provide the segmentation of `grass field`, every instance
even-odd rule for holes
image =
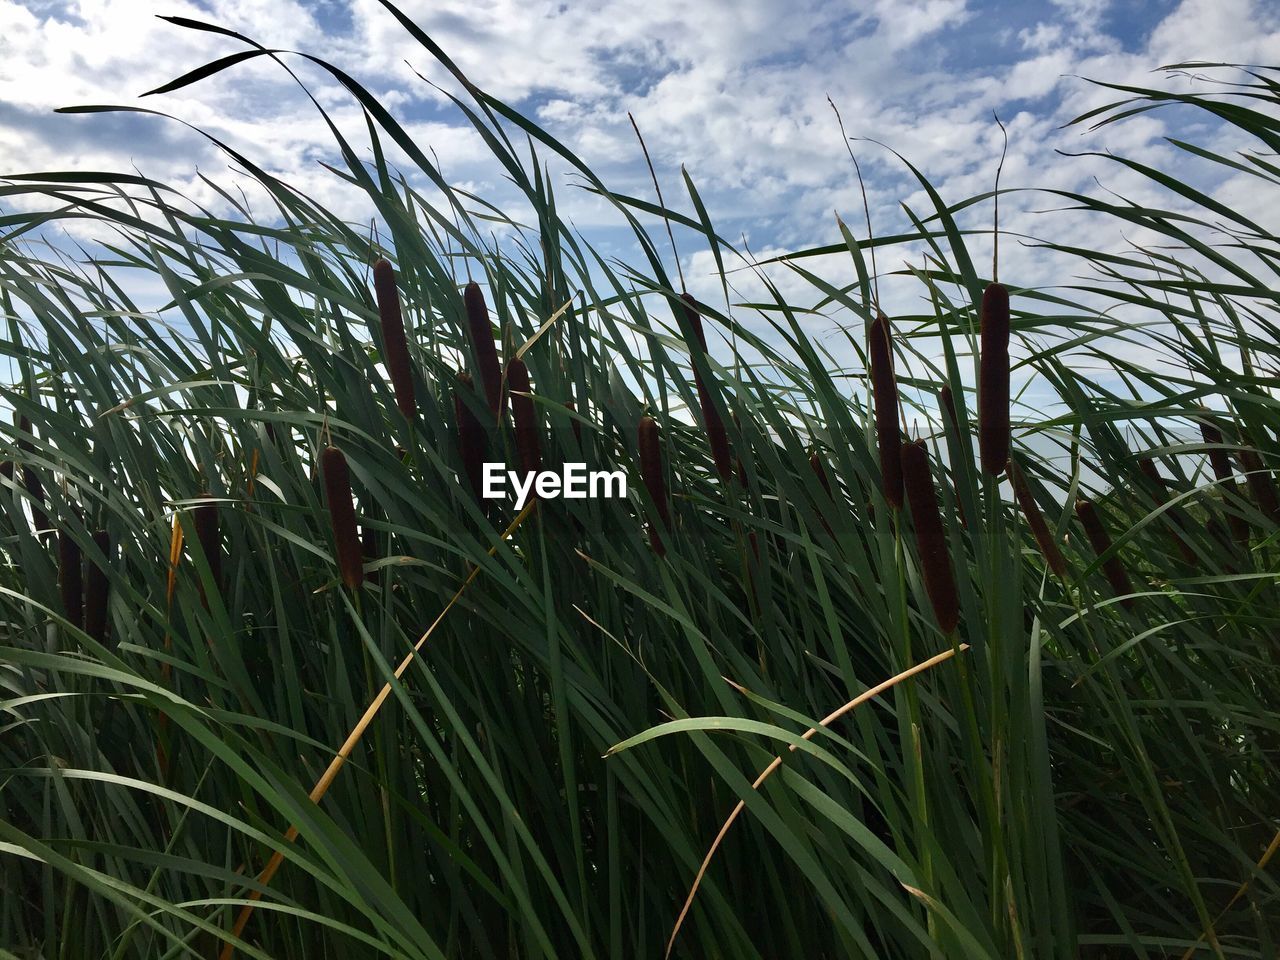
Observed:
[[[665,187],[670,207],[614,193],[564,146],[471,83],[459,102],[535,215],[520,222],[446,182],[398,121],[347,75],[323,63],[368,114],[368,143],[336,142],[334,176],[362,192],[379,232],[347,222],[238,154],[231,157],[275,202],[270,214],[211,214],[138,174],[47,172],[6,178],[0,254],[6,360],[0,529],[0,956],[27,958],[231,957],[700,958],[1275,958],[1280,945],[1280,888],[1268,863],[1280,844],[1279,326],[1280,244],[1267,226],[1160,171],[1115,158],[1168,202],[1137,205],[1105,193],[1044,197],[1144,239],[1126,252],[1055,245],[1055,211],[1035,233],[1063,265],[1062,283],[1040,289],[993,270],[987,251],[992,197],[931,199],[908,234],[871,238],[851,215],[834,244],[796,251],[756,276],[763,300],[735,300],[737,250],[714,230],[691,176]],[[1148,109],[1180,109],[1253,145],[1232,156],[1180,141],[1187,162],[1249,176],[1260,199],[1280,189],[1280,71],[1218,67],[1194,87],[1124,88],[1086,123],[1122,123]],[[473,472],[483,460],[528,464],[626,471],[626,498],[534,501],[524,510],[476,498]],[[555,156],[635,230],[636,263],[601,256],[561,219],[540,159]],[[663,216],[721,263],[726,302],[690,304],[669,272]],[[881,320],[871,256],[920,306]],[[445,200],[427,199],[383,160],[387,147],[406,153]],[[140,277],[166,291],[168,310],[143,310],[131,297]],[[50,245],[63,225],[102,244]],[[1057,399],[1046,408],[1019,392],[1030,379]]]

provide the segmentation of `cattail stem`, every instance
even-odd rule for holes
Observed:
[[[348,464],[342,451],[330,445],[321,453],[321,469],[335,545],[337,561],[342,580],[347,587],[353,590],[358,589],[364,580],[362,550],[357,529]]]
[[[924,587],[940,627],[949,636],[957,627],[959,614],[957,590],[929,463],[927,448],[923,440],[903,442],[901,449],[901,463],[904,488],[910,509]]]
[[[60,530],[58,534],[59,580],[60,594],[64,613],[68,621],[77,627],[83,626],[84,589],[82,563],[82,552],[78,544],[66,530]]]
[[[383,345],[383,358],[392,383],[397,407],[406,419],[412,421],[416,412],[416,405],[412,369],[399,294],[394,270],[390,262],[383,258],[374,263],[373,272],[376,298],[378,307]]]
[[[92,559],[87,565],[84,580],[84,630],[91,638],[100,643],[104,642],[107,634],[108,619],[109,583],[106,568]],[[93,533],[94,543],[105,558],[104,562],[108,568],[111,562],[112,546],[109,534],[104,529]]]
[[[474,391],[473,379],[467,372],[457,374],[453,395],[458,447],[464,475],[478,500],[482,498],[483,467],[487,446],[485,430],[469,405],[463,398]]]
[[[893,509],[900,509],[903,503],[902,444],[899,422],[898,388],[894,373],[889,319],[881,313],[870,326],[869,339],[870,374],[875,407],[875,420],[884,495],[886,500]]]
[[[1065,560],[1045,520],[1021,470],[1014,461],[1010,460],[1006,467],[1015,495],[1023,514],[1036,542],[1050,569],[1060,578],[1065,578],[1067,571]]]
[[[500,366],[487,307],[481,287],[473,281],[467,284],[464,294],[464,301],[467,317],[469,338],[483,389],[494,420],[500,420],[504,409],[504,398],[502,387]]]
[[[638,445],[641,476],[663,526],[669,529],[671,524],[667,498],[667,489],[662,464],[659,431],[656,421],[651,416],[642,416],[638,426]],[[665,555],[665,548],[658,530],[658,524],[650,521],[650,537],[653,548],[659,556]]]
[[[1009,293],[1001,283],[990,283],[984,291],[980,311],[980,364],[978,392],[979,420],[979,450],[982,470],[992,476],[1000,476],[1009,458],[1010,424],[1010,378],[1009,355],[1010,323]]]
[[[522,470],[528,473],[535,473],[541,469],[540,439],[535,403],[530,396],[531,388],[527,367],[521,359],[517,358],[509,362],[507,369],[507,386],[511,396],[512,414],[514,423],[516,447]]]
[[[1075,511],[1095,554],[1101,556],[1111,551],[1112,541],[1103,524],[1093,502],[1085,498],[1079,498],[1075,504]],[[1129,576],[1117,553],[1112,553],[1103,563],[1103,571],[1116,595],[1124,598],[1121,604],[1131,607],[1133,588]]]
[[[694,366],[695,385],[698,393],[703,422],[717,472],[723,482],[727,482],[732,478],[732,457],[724,423],[713,401],[711,390]],[[687,320],[694,332],[697,345],[703,357],[708,356],[707,344],[696,300],[686,292],[681,294]]]

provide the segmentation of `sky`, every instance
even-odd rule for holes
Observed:
[[[652,198],[652,185],[628,113],[642,130],[669,202],[681,207],[681,167],[693,178],[721,235],[742,240],[758,256],[839,241],[836,213],[864,234],[861,195],[832,105],[838,109],[865,176],[874,232],[883,235],[906,229],[901,203],[927,213],[928,201],[891,148],[907,158],[951,201],[991,188],[1002,142],[997,113],[1010,137],[1001,185],[1086,189],[1099,185],[1141,202],[1152,188],[1102,159],[1063,158],[1057,151],[1110,150],[1181,172],[1227,199],[1246,197],[1247,183],[1197,169],[1163,138],[1188,133],[1223,151],[1238,146],[1217,130],[1185,130],[1176,116],[1149,115],[1091,133],[1066,121],[1116,96],[1081,79],[1176,86],[1190,81],[1153,76],[1155,66],[1194,59],[1280,65],[1280,5],[1256,0],[873,0],[853,4],[828,0],[604,0],[548,3],[525,0],[404,0],[398,5],[453,58],[474,83],[538,121],[620,192]],[[157,14],[182,15],[237,29],[267,46],[310,52],[351,72],[438,157],[446,179],[500,203],[511,193],[464,117],[415,71],[455,92],[458,87],[376,0],[0,0],[0,175],[41,170],[137,169],[216,209],[221,201],[196,173],[227,183],[240,183],[226,158],[178,123],[134,115],[58,116],[54,108],[91,102],[160,109],[230,142],[267,168],[358,223],[372,212],[320,166],[335,155],[328,129],[279,67],[257,60],[171,94],[139,99],[140,94],[217,57],[245,49],[237,40],[168,25]],[[627,255],[616,213],[560,175],[556,182],[561,211],[604,252]],[[343,129],[361,133],[360,113],[334,81],[294,59],[300,75]],[[678,253],[690,290],[711,302],[720,295],[709,252],[689,235]],[[1001,279],[1028,284],[1050,282],[1053,267],[1036,250],[1002,245]],[[1053,204],[1031,195],[1008,200],[1001,227],[1036,233],[1035,210]],[[1065,221],[1055,239],[1100,245],[1094,223]],[[1280,225],[1280,208],[1256,213]],[[805,284],[787,274],[783,293]],[[851,275],[848,258],[830,268]]]

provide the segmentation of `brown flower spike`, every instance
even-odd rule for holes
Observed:
[[[638,426],[638,445],[641,476],[663,526],[670,529],[671,521],[668,506],[666,485],[662,465],[659,431],[656,421],[651,416],[642,416]],[[657,524],[650,521],[650,538],[654,551],[660,556],[665,555],[665,546],[662,541]]]
[[[63,530],[58,535],[59,579],[60,594],[65,615],[68,621],[77,627],[83,626],[83,585],[82,552],[78,544],[67,531]]]
[[[507,386],[510,393],[516,445],[522,470],[526,472],[537,472],[541,467],[540,440],[535,403],[529,395],[531,388],[527,365],[517,357],[509,363],[507,369]]]
[[[1010,478],[1014,493],[1026,521],[1040,550],[1052,572],[1061,578],[1065,578],[1067,570],[1065,560],[1020,469],[1014,461],[1010,460],[1005,467]]]
[[[1008,290],[1000,283],[990,283],[984,291],[980,311],[980,363],[978,397],[979,415],[979,450],[982,470],[992,476],[1000,476],[1009,458],[1010,423],[1010,378],[1009,357],[1010,315]]]
[[[378,306],[386,367],[392,382],[397,407],[407,420],[413,420],[416,410],[412,371],[400,300],[394,270],[390,262],[383,258],[374,263],[373,272],[376,298]]]
[[[473,379],[469,373],[461,372],[457,376],[453,394],[458,446],[463,468],[463,472],[477,499],[482,497],[482,475],[487,446],[486,436],[483,426],[463,397],[474,390]]]
[[[342,580],[347,587],[354,590],[360,587],[364,578],[362,548],[357,528],[348,464],[341,450],[333,446],[327,446],[321,454],[321,469],[335,545],[337,561]]]
[[[930,470],[927,448],[923,440],[905,442],[901,448],[901,462],[904,487],[911,514],[924,586],[940,628],[948,635],[955,631],[959,616],[957,592],[944,530],[939,513],[936,493]]]
[[[1112,548],[1112,540],[1104,527],[1093,502],[1085,498],[1079,498],[1075,504],[1075,512],[1083,527],[1092,548],[1097,555],[1101,556]],[[1133,592],[1132,583],[1118,555],[1113,553],[1103,564],[1103,571],[1116,595],[1126,597],[1121,602],[1125,607],[1133,605],[1133,597],[1127,596]]]
[[[469,339],[487,401],[495,420],[500,419],[504,408],[501,378],[501,370],[484,295],[478,284],[473,281],[467,284],[464,295],[464,301],[467,317]]]
[[[875,408],[876,430],[885,499],[893,509],[901,509],[903,502],[902,443],[899,427],[898,390],[893,368],[890,327],[888,318],[881,313],[870,326],[869,337],[870,372]]]
[[[106,639],[109,592],[109,582],[105,569],[92,560],[88,564],[84,579],[84,630],[90,637],[101,643]],[[93,540],[106,559],[106,564],[110,564],[112,547],[109,535],[104,529],[93,534]]]
[[[694,374],[704,426],[717,471],[722,481],[728,482],[732,475],[732,460],[726,430],[722,419],[713,402],[710,391],[695,367]],[[706,340],[695,298],[686,292],[681,294],[687,320],[694,331],[698,347],[705,358],[708,353]]]
[[[1224,499],[1234,495],[1239,497],[1239,486],[1234,477],[1234,473],[1227,451],[1222,448],[1223,438],[1219,429],[1211,423],[1201,422],[1202,439],[1210,448],[1207,453],[1212,470]],[[1239,544],[1247,545],[1249,540],[1249,528],[1245,519],[1234,512],[1228,513],[1228,522],[1233,539]]]

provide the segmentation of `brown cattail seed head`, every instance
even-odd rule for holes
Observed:
[[[1265,468],[1257,450],[1250,447],[1240,449],[1239,453],[1242,464],[1247,474],[1247,482],[1260,511],[1275,523],[1280,523],[1280,505],[1272,478]]]
[[[109,591],[109,584],[106,570],[95,560],[91,559],[88,564],[84,579],[84,630],[90,637],[99,642],[103,642],[106,638]],[[103,530],[94,533],[93,540],[106,559],[107,566],[111,564],[112,546],[108,533]]]
[[[204,502],[196,506],[193,511],[193,516],[196,535],[210,569],[211,577],[216,587],[221,581],[221,548],[219,506],[210,493],[201,493],[201,498]]]
[[[1101,556],[1111,549],[1112,541],[1104,526],[1092,501],[1080,497],[1075,504],[1075,512],[1095,553]],[[1118,555],[1114,554],[1103,563],[1103,571],[1116,595],[1127,597],[1122,603],[1127,606],[1132,605],[1132,598],[1127,596],[1133,592],[1132,583]]]
[[[893,509],[900,509],[903,503],[903,481],[901,461],[902,443],[899,427],[898,390],[893,365],[889,319],[881,313],[870,326],[869,341],[870,372],[875,408],[876,430],[885,499]]]
[[[83,591],[82,552],[78,544],[66,530],[60,530],[58,536],[59,578],[60,593],[63,609],[67,620],[77,627],[83,626]]]
[[[510,392],[516,444],[522,470],[527,473],[536,472],[541,469],[540,440],[535,403],[529,395],[531,388],[527,367],[521,359],[516,358],[509,363],[507,369],[507,385]]]
[[[1065,578],[1067,570],[1065,561],[1058,546],[1020,469],[1012,459],[1006,467],[1017,500],[1028,525],[1040,550],[1052,572],[1061,578]]]
[[[483,464],[487,447],[485,430],[469,405],[463,400],[463,396],[474,391],[473,379],[470,374],[463,372],[458,374],[454,388],[454,407],[458,446],[464,474],[477,499],[481,499]]]
[[[663,470],[658,425],[652,417],[643,415],[638,424],[638,445],[641,476],[663,526],[670,528],[671,523],[667,500],[667,489]],[[657,529],[657,523],[650,523],[650,536],[652,545],[659,556],[666,553]]]
[[[809,459],[810,468],[828,496],[832,496],[832,490],[830,482],[819,454],[815,451],[811,455]]]
[[[958,437],[960,436],[960,427],[952,391],[949,384],[944,384],[939,390],[939,405],[944,415]],[[962,500],[960,496],[960,488],[957,469],[953,462],[953,472],[957,477],[954,487],[954,497],[961,525],[967,528],[967,521]]]
[[[957,591],[945,535],[938,508],[937,498],[930,470],[927,448],[923,440],[904,442],[901,448],[901,463],[904,488],[910,508],[924,586],[939,625],[945,634],[952,634],[958,623],[959,615]]]
[[[1213,472],[1223,497],[1239,494],[1239,488],[1234,479],[1234,474],[1229,455],[1226,450],[1222,448],[1223,438],[1218,428],[1210,423],[1202,421],[1201,430],[1203,441],[1211,448],[1206,451]],[[1234,512],[1228,513],[1228,522],[1232,537],[1238,544],[1247,545],[1249,538],[1249,528],[1245,519]]]
[[[982,470],[992,476],[999,476],[1009,458],[1010,422],[1010,377],[1009,356],[1010,316],[1008,291],[1001,283],[990,283],[983,293],[980,314],[980,372],[978,390],[979,418],[979,448]]]
[[[394,270],[390,262],[383,258],[374,263],[373,272],[376,298],[379,312],[385,365],[391,379],[397,406],[406,419],[413,419],[416,409],[412,370],[399,295]]]
[[[473,281],[467,284],[464,294],[464,301],[467,317],[469,339],[487,401],[495,420],[500,419],[504,408],[501,378],[501,371],[489,316],[483,293],[478,284]]]
[[[726,430],[722,419],[713,401],[710,389],[697,372],[696,366],[694,374],[705,429],[717,472],[721,479],[726,482],[732,477],[732,460]],[[707,346],[700,315],[694,298],[686,292],[681,295],[687,319],[694,331],[698,346],[703,356],[707,356]]]
[[[347,587],[357,589],[364,580],[362,550],[357,529],[348,464],[342,451],[330,445],[321,453],[321,472],[327,500],[336,551],[336,556],[342,580]]]

